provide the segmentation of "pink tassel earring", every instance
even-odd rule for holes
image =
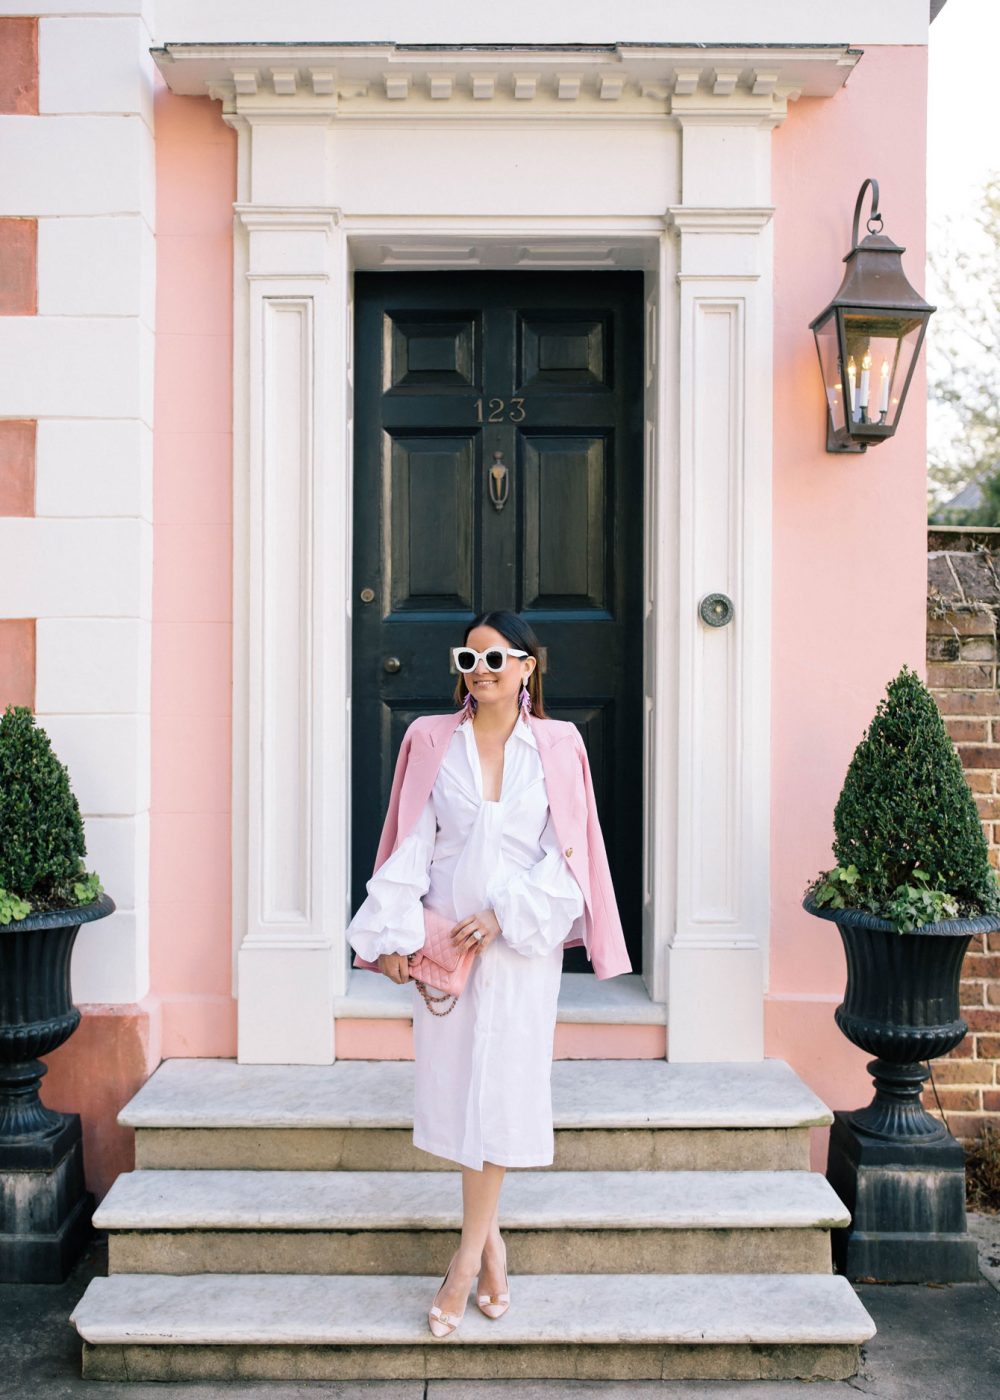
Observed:
[[[467,689],[462,707],[464,713],[462,723],[466,717],[476,714],[477,702],[471,691]]]
[[[532,712],[532,707],[530,694],[526,679],[522,684],[519,700],[520,711],[523,717],[527,718]]]

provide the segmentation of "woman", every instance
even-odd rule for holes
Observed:
[[[347,930],[359,966],[374,967],[400,985],[410,980],[408,959],[424,942],[423,904],[453,920],[452,941],[475,955],[462,995],[443,1012],[433,989],[413,989],[415,1069],[414,1145],[462,1167],[463,1221],[460,1244],[427,1317],[434,1336],[446,1336],[459,1326],[473,1280],[478,1276],[477,1303],[488,1317],[500,1317],[509,1307],[506,1254],[498,1223],[498,1203],[506,1167],[549,1166],[554,1156],[551,1098],[551,1064],[563,947],[584,944],[599,978],[630,971],[597,815],[585,747],[574,724],[545,718],[535,634],[516,613],[483,613],[466,628],[463,647],[455,649],[457,714],[420,716],[406,731],[397,762],[390,802],[368,895]]]

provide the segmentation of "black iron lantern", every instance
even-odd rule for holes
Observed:
[[[862,452],[892,436],[898,424],[929,319],[934,310],[908,282],[901,265],[902,248],[881,232],[883,220],[878,208],[879,187],[876,179],[865,179],[855,205],[851,251],[845,256],[846,272],[835,298],[809,325],[815,335],[827,401],[827,450],[831,452]],[[873,203],[867,223],[868,235],[859,243],[859,225],[864,195],[870,186]]]

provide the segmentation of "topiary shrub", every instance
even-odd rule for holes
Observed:
[[[82,820],[66,767],[58,761],[45,730],[36,726],[34,716],[28,707],[8,705],[0,721],[0,924],[17,921],[34,912],[76,906],[92,902],[103,889],[96,874],[86,872],[84,862],[86,848]]]
[[[1000,885],[988,857],[988,849],[974,800],[934,699],[916,673],[905,666],[890,684],[851,760],[834,814],[836,867],[819,875],[806,891],[815,904],[829,908],[860,908],[890,921],[902,933],[941,919],[1000,912]]]

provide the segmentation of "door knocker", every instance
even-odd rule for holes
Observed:
[[[494,461],[489,470],[488,479],[490,501],[498,512],[502,510],[507,500],[509,483],[508,478],[508,470],[503,461],[503,454],[500,450],[493,453]]]

